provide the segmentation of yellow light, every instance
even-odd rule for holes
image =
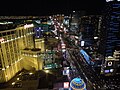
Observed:
[[[5,68],[2,68],[2,70],[5,70]]]
[[[29,75],[32,75],[34,73],[29,73]]]
[[[14,82],[11,84],[14,85],[16,83]]]
[[[42,42],[44,42],[43,40]]]
[[[47,73],[49,73],[49,70],[44,71]]]
[[[9,68],[9,66],[5,66],[8,68]]]
[[[16,79],[19,80],[19,78]]]

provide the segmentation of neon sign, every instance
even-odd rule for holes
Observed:
[[[28,24],[30,25],[24,25],[24,29],[32,27],[34,27],[34,25],[32,24]]]
[[[87,62],[89,64],[95,65],[94,64],[94,63],[95,62],[91,61],[90,57],[84,50],[80,50],[80,52],[83,56]]]

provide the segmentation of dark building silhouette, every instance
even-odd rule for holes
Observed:
[[[116,0],[110,0],[112,1],[107,1],[106,3],[106,7],[102,21],[102,25],[100,41],[101,42],[100,45],[100,52],[104,57],[102,68],[101,71],[102,69],[104,73],[110,73],[112,74],[116,69],[118,65],[117,66],[118,61],[119,60],[114,57],[114,53],[117,49],[117,51],[120,50],[119,46],[120,48],[120,2]]]
[[[113,52],[115,51],[116,47],[119,47],[120,45],[120,2],[116,1],[110,1],[112,2],[107,2],[106,5],[106,11],[104,22],[105,20],[104,24],[105,22],[105,27],[104,31],[105,35],[104,33],[105,37],[105,42],[106,40],[105,45],[105,55],[106,57],[111,56],[113,56]]]

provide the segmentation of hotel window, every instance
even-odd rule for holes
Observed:
[[[26,35],[26,30],[24,28],[24,35]]]
[[[0,69],[2,69],[2,62],[0,58]]]
[[[12,34],[10,32],[6,32],[8,36],[9,35]]]
[[[8,46],[6,42],[5,45],[6,50],[8,50]]]
[[[7,58],[9,66],[11,64],[10,59],[10,54],[7,54]]]
[[[10,52],[13,53],[13,49],[11,44],[10,47]]]
[[[6,36],[6,32],[4,32],[3,31],[2,36]]]
[[[14,56],[12,52],[11,55],[12,53],[11,58],[13,60],[14,60]]]
[[[13,39],[15,39],[15,35],[13,33],[12,38]]]
[[[11,31],[11,34],[15,34],[15,31]]]
[[[19,51],[19,47],[18,40],[16,40],[16,43],[18,51]]]
[[[24,33],[24,29],[22,29],[22,33],[23,37],[25,34]]]
[[[0,70],[2,68],[2,64],[0,60]]]
[[[6,40],[7,42],[7,37],[6,36],[3,37],[5,42]]]
[[[21,37],[21,30],[19,30],[19,37]]]
[[[18,58],[18,56],[16,52],[15,57],[17,60]]]
[[[8,39],[9,40],[11,40],[11,36],[9,34]]]
[[[19,37],[19,31],[17,29],[16,34],[16,36]]]
[[[1,51],[1,59],[3,62],[3,66],[5,66],[4,57],[4,56],[2,52],[2,48]]]
[[[26,30],[26,35],[28,32],[28,27]]]
[[[16,43],[14,39],[13,44],[16,48]]]
[[[28,33],[30,33],[30,28],[28,28]]]

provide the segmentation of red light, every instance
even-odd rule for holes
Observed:
[[[4,41],[4,38],[0,38],[0,42]]]
[[[64,82],[64,88],[69,88],[69,82]]]

